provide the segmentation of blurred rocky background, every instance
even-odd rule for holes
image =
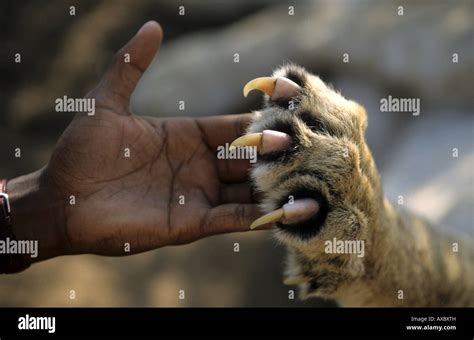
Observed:
[[[71,119],[67,114],[54,112],[54,100],[61,96],[80,97],[94,86],[114,54],[146,20],[154,19],[161,23],[166,36],[161,51],[143,78],[133,98],[133,107],[136,114],[159,116],[182,116],[212,115],[247,112],[260,106],[260,96],[242,97],[242,87],[249,79],[270,74],[274,68],[288,61],[299,63],[332,84],[346,96],[364,104],[369,114],[367,137],[379,167],[387,196],[397,203],[402,196],[404,207],[417,212],[451,232],[474,238],[474,191],[473,176],[474,154],[474,0],[378,1],[325,0],[321,1],[219,0],[193,1],[72,0],[22,1],[7,0],[2,3],[1,20],[2,27],[0,115],[0,177],[12,177],[33,171],[46,163],[58,137]],[[285,252],[266,231],[212,237],[186,246],[170,247],[125,258],[86,256],[62,257],[38,264],[21,274],[0,277],[0,306],[332,306],[328,301],[289,299],[289,288],[281,284]],[[421,99],[421,114],[380,112],[380,99],[388,96]],[[14,158],[14,148],[22,148],[22,158]],[[179,290],[185,290],[185,300],[178,299]],[[21,63],[15,63],[15,53],[21,53]],[[186,102],[184,111],[179,110],[179,100]],[[240,252],[234,252],[235,242],[240,244]],[[185,15],[179,15],[179,6],[184,6]],[[75,6],[75,16],[70,16],[71,6]],[[72,290],[76,299],[70,299]]]

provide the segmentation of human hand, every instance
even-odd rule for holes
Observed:
[[[260,215],[257,205],[253,203],[251,189],[248,180],[248,160],[220,160],[216,158],[216,148],[242,135],[250,120],[250,115],[221,116],[202,118],[174,118],[166,119],[135,116],[129,109],[130,97],[143,73],[151,62],[161,43],[162,31],[157,22],[148,22],[127,45],[120,50],[98,86],[85,97],[96,99],[95,115],[89,116],[85,113],[78,113],[61,137],[47,166],[38,172],[9,182],[8,189],[11,193],[14,227],[19,229],[19,238],[48,238],[40,246],[40,259],[66,254],[92,253],[106,255],[128,255],[168,245],[184,244],[214,234],[247,230],[252,220]],[[47,221],[51,227],[47,230],[36,226],[30,231],[24,226],[32,223],[24,215],[28,210],[36,222]],[[34,191],[48,207],[32,208],[34,200],[23,197]],[[130,53],[131,63],[124,63],[124,53]]]

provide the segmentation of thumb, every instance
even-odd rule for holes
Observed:
[[[120,114],[129,114],[129,106],[130,98],[142,75],[151,63],[161,44],[163,34],[160,25],[154,21],[150,21],[145,23],[133,38],[123,47],[117,52],[111,64],[96,89],[94,89],[90,95],[95,97],[104,104]]]

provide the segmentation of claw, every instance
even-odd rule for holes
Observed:
[[[270,96],[273,94],[277,79],[272,77],[260,77],[250,81],[244,86],[243,93],[244,97],[247,97],[248,93],[253,90],[258,90],[265,93]]]
[[[283,77],[262,77],[251,80],[244,87],[243,91],[244,97],[247,97],[248,93],[253,90],[258,90],[265,93],[270,96],[271,100],[285,99],[289,99],[295,96],[300,92],[301,88],[298,84],[287,78]]]
[[[276,222],[280,222],[284,224],[292,224],[307,220],[319,211],[319,206],[318,202],[313,199],[298,199],[292,203],[288,203],[284,204],[282,208],[278,209],[267,214],[261,217],[256,220],[250,225],[250,229],[254,229],[262,225]]]
[[[256,220],[250,225],[250,229],[254,229],[262,225],[280,221],[284,218],[284,212],[283,207],[279,209],[271,212],[261,217]]]
[[[244,135],[238,138],[232,142],[230,146],[232,147],[249,146],[259,146],[263,143],[262,142],[263,133],[253,133],[245,135]]]
[[[277,131],[269,130],[265,130],[261,133],[253,133],[242,136],[233,141],[230,146],[232,147],[247,146],[256,146],[260,154],[278,151],[284,151],[292,144],[292,139],[288,134]]]

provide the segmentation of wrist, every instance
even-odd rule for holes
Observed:
[[[37,248],[37,253],[24,258],[32,263],[57,256],[66,254],[66,249],[64,241],[65,229],[64,201],[55,195],[51,181],[45,176],[43,169],[30,174],[9,180],[7,184],[7,192],[9,196],[11,212],[11,219],[13,234],[17,240],[31,241],[36,242]]]

